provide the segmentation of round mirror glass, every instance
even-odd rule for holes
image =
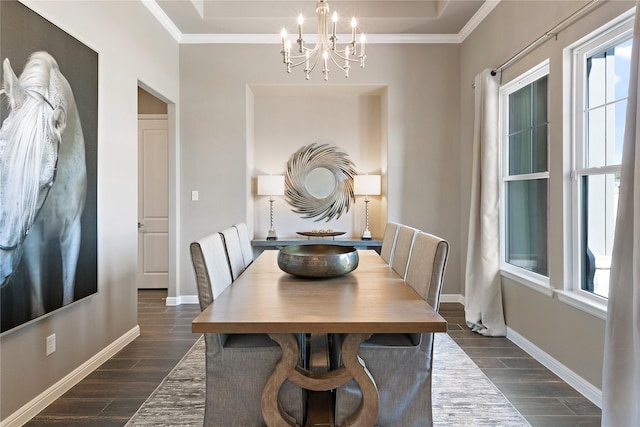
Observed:
[[[336,184],[336,180],[334,174],[329,169],[322,167],[318,167],[309,172],[305,180],[305,186],[308,192],[313,196],[320,199],[328,197],[333,191]]]

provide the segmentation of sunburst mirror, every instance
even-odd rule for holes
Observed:
[[[344,213],[348,212],[351,205],[355,200],[353,189],[353,176],[356,175],[355,167],[346,153],[333,145],[313,143],[302,147],[289,158],[285,175],[285,199],[292,206],[292,210],[305,218],[315,218],[314,221],[337,219]]]

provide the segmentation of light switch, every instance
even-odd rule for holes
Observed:
[[[45,338],[47,339],[46,340],[46,356],[48,356],[56,351],[56,335],[55,333]]]
[[[198,201],[199,197],[199,192],[197,190],[193,190],[191,193],[191,200],[194,201]]]

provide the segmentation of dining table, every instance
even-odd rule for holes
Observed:
[[[264,387],[261,403],[263,416],[267,427],[295,426],[295,422],[278,406],[278,391],[286,380],[308,390],[315,391],[332,390],[352,380],[356,380],[362,391],[362,400],[359,408],[345,423],[349,426],[373,426],[378,415],[379,401],[375,380],[358,354],[359,346],[375,333],[425,333],[446,332],[447,322],[373,250],[360,250],[358,266],[353,272],[338,277],[322,278],[297,277],[284,272],[277,265],[278,250],[266,250],[255,259],[251,265],[192,322],[192,333],[214,333],[243,334],[264,333],[281,346],[282,356]],[[341,366],[326,372],[312,372],[299,365],[300,347],[296,334],[346,334],[341,349]]]

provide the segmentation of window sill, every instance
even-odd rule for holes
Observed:
[[[526,277],[520,274],[516,274],[506,269],[502,269],[500,273],[502,276],[514,281],[536,291],[537,291],[549,297],[553,297],[555,291],[549,287],[548,283],[532,279],[533,278]]]
[[[607,316],[607,300],[594,297],[590,297],[582,295],[578,292],[573,291],[555,290],[554,291],[557,295],[559,300],[564,303],[594,316],[603,320],[606,320]]]
[[[587,295],[583,292],[571,291],[559,289],[552,289],[544,278],[534,275],[525,275],[511,271],[508,267],[504,268],[500,272],[501,276],[541,293],[551,298],[557,296],[558,300],[570,306],[603,320],[607,319],[607,309],[608,301],[604,298],[596,296]]]
[[[531,289],[541,293],[551,298],[557,295],[558,300],[566,304],[603,320],[607,319],[607,300],[603,298],[587,296],[575,291],[567,291],[559,289],[552,289],[547,284],[542,281],[531,279],[522,275],[503,269],[500,276],[507,278]]]

